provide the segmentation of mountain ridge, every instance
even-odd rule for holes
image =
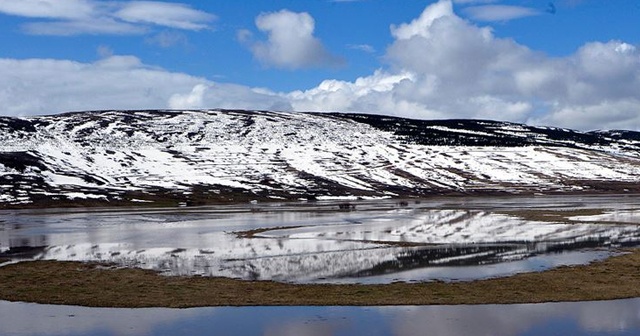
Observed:
[[[620,130],[583,132],[562,128],[529,126],[517,123],[472,119],[423,120],[377,115],[345,113],[316,113],[228,110],[159,110],[71,112],[57,115],[21,118],[0,117],[0,207],[86,206],[91,205],[195,205],[235,202],[317,200],[335,198],[390,197],[405,198],[438,195],[500,195],[550,193],[640,192],[640,132]]]

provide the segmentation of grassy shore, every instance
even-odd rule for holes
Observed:
[[[0,299],[4,300],[103,307],[190,307],[213,306],[284,305],[416,305],[439,304],[491,304],[618,299],[640,296],[640,249],[588,265],[557,268],[545,272],[520,274],[505,278],[466,282],[451,283],[435,282],[415,284],[399,283],[384,285],[297,285],[263,281],[243,281],[224,278],[184,277],[165,277],[151,271],[135,269],[115,269],[101,265],[72,262],[40,261],[18,263],[0,268]]]

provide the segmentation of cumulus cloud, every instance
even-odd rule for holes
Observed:
[[[2,114],[11,116],[49,114],[69,111],[107,109],[147,109],[219,107],[228,108],[271,109],[292,110],[286,99],[266,90],[260,90],[232,84],[215,83],[206,79],[168,71],[143,64],[138,58],[131,56],[111,56],[92,63],[83,63],[63,60],[43,59],[18,60],[14,59],[0,59],[0,71],[3,75],[3,79],[0,83],[0,102],[3,107]]]
[[[203,108],[204,96],[207,86],[204,84],[197,84],[192,88],[191,92],[185,94],[181,94],[177,93],[171,96],[169,100],[169,107],[173,109],[180,109],[199,108]]]
[[[451,1],[440,1],[427,7],[418,18],[409,23],[404,23],[398,26],[394,25],[390,27],[392,35],[399,40],[405,40],[417,36],[427,37],[430,33],[430,28],[434,21],[442,17],[453,15],[453,6]]]
[[[341,59],[329,53],[318,38],[314,37],[315,21],[308,13],[297,13],[286,10],[282,10],[278,12],[260,14],[255,21],[257,28],[268,36],[266,41],[253,41],[251,32],[244,30],[238,31],[238,39],[249,47],[255,58],[265,65],[279,68],[292,69],[325,66],[336,66],[342,63]]]
[[[421,15],[411,22],[390,27],[395,40],[388,48],[385,56],[391,67],[352,81],[327,80],[311,90],[291,92],[288,96],[296,110],[348,111],[390,114],[420,118],[465,118],[496,119],[590,129],[599,128],[623,128],[640,129],[640,51],[635,46],[619,41],[588,43],[568,57],[550,57],[532,50],[509,39],[495,37],[490,27],[480,27],[460,18],[454,13],[451,0],[442,0],[427,7]]]
[[[148,32],[150,26],[160,26],[177,29],[190,30],[201,30],[209,27],[209,23],[216,19],[213,14],[194,9],[187,5],[178,3],[151,1],[132,1],[128,2],[114,1],[84,0],[0,0],[0,13],[34,19],[48,19],[41,21],[29,21],[23,25],[23,29],[27,34],[46,35],[59,35],[63,36],[85,34],[142,34]]]
[[[397,112],[402,115],[418,117],[420,116],[437,117],[426,112],[431,112],[409,101],[400,101],[393,98],[393,92],[405,82],[409,83],[415,80],[414,75],[408,72],[393,74],[379,70],[370,76],[359,78],[353,82],[334,80],[325,80],[318,87],[304,91],[295,91],[288,94],[293,104],[294,109],[300,111],[320,111],[324,112],[339,111],[346,111],[380,113],[387,114]],[[398,104],[405,107],[398,110]]]

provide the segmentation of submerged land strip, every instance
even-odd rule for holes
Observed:
[[[172,307],[177,308],[215,306],[249,306],[264,305],[268,306],[307,305],[424,305],[447,304],[499,304],[568,301],[603,300],[640,297],[640,249],[632,249],[623,254],[586,265],[561,267],[542,272],[518,274],[510,277],[464,282],[395,283],[383,285],[288,284],[268,281],[247,281],[224,278],[192,277],[173,277],[163,276],[153,271],[114,267],[99,264],[72,262],[44,261],[29,261],[0,267],[0,300],[101,307]]]

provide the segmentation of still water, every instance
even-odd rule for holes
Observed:
[[[154,269],[169,275],[208,275],[296,282],[388,283],[393,281],[468,280],[541,270],[560,265],[582,264],[608,256],[618,247],[637,246],[640,241],[640,199],[628,196],[475,198],[453,198],[416,201],[361,201],[348,204],[332,202],[242,205],[195,208],[156,209],[53,209],[0,211],[0,257],[15,261],[45,259],[113,262],[124,266]],[[640,335],[640,299],[612,301],[510,305],[357,307],[232,307],[181,309],[112,309],[41,305],[0,301],[0,335],[375,335]]]
[[[640,199],[626,196],[547,197],[462,198],[398,201],[382,200],[353,202],[348,205],[336,202],[241,205],[193,208],[152,209],[148,208],[0,210],[0,256],[14,261],[40,259],[110,262],[125,266],[153,269],[168,275],[198,275],[304,283],[387,283],[395,281],[468,280],[508,275],[520,272],[537,271],[561,265],[582,264],[609,256],[615,247],[639,245],[640,237]]]
[[[500,335],[504,336],[531,335],[640,335],[640,299],[590,302],[505,305],[447,306],[342,307],[233,307],[178,309],[112,309],[41,305],[0,301],[0,335],[23,336],[84,335],[275,335],[283,336],[344,335]]]

